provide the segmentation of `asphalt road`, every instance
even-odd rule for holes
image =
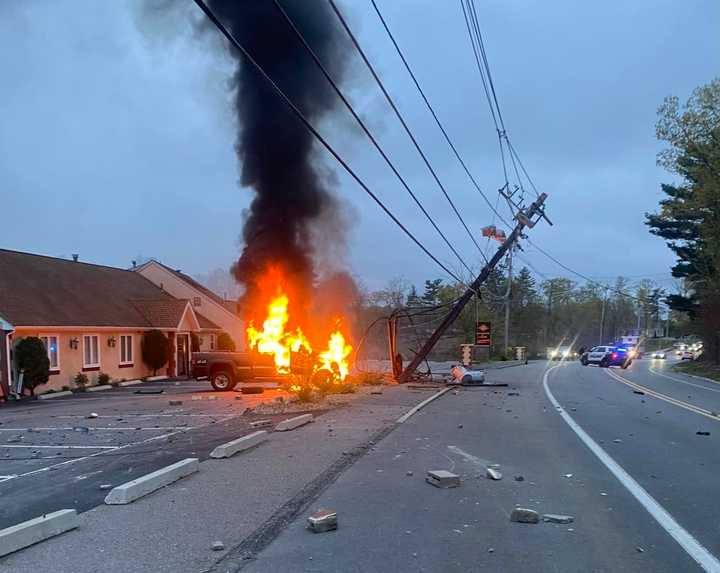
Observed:
[[[464,389],[457,394],[447,393],[393,432],[328,488],[309,510],[325,507],[338,511],[339,530],[315,535],[306,529],[304,516],[295,520],[254,560],[247,562],[242,571],[264,572],[271,571],[489,571],[666,572],[720,571],[720,502],[720,457],[717,443],[720,427],[712,411],[720,409],[720,385],[668,372],[669,366],[643,358],[624,371],[585,367],[576,362],[560,365],[547,374],[543,363],[491,372],[491,380],[510,382],[509,388]],[[546,513],[570,514],[576,518],[572,524],[522,524],[509,522],[510,511],[517,505]],[[460,488],[440,490],[424,482],[427,470],[448,469],[463,477]],[[485,478],[485,467],[497,462],[504,479],[494,482]]]
[[[210,391],[208,382],[190,380],[181,382],[163,381],[64,398],[3,406],[0,427],[0,529],[58,509],[69,508],[86,511],[102,503],[108,492],[100,486],[121,484],[187,457],[206,459],[215,446],[251,432],[250,422],[260,418],[277,420],[290,415],[270,416],[244,412],[262,401],[270,401],[282,394],[274,390],[262,394],[218,393]],[[135,394],[138,389],[163,389],[163,394]],[[181,405],[170,405],[170,400],[181,400]],[[96,418],[87,418],[92,413],[98,414]]]

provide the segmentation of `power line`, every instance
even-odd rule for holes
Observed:
[[[330,5],[344,28],[361,57],[404,129],[440,189],[472,241],[487,264],[488,260],[474,236],[438,176],[408,125],[367,56],[342,14],[333,0],[329,0]]]
[[[471,270],[428,212],[419,199],[409,186],[360,117],[319,58],[282,6],[278,0],[274,0],[274,4],[305,49],[310,55],[338,96],[361,128],[415,202],[427,219],[468,272],[472,274]]]
[[[499,217],[508,228],[511,228],[510,224],[503,220],[499,213],[487,196],[483,191],[455,146],[442,123],[421,86],[417,78],[395,38],[388,24],[380,10],[375,0],[370,0],[385,30],[405,68],[412,79],[414,84],[452,151],[473,185],[495,215]]]
[[[289,107],[294,114],[331,155],[336,159],[345,170],[407,236],[432,260],[450,276],[459,282],[462,282],[460,278],[448,268],[419,241],[415,236],[384,204],[379,198],[355,172],[339,154],[317,130],[279,86],[272,79],[241,43],[235,38],[219,20],[203,0],[193,0],[196,4],[232,45],[241,52],[247,60]]]

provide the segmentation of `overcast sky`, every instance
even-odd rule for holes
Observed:
[[[127,267],[137,256],[154,257],[194,275],[230,265],[239,252],[238,236],[251,191],[238,188],[238,165],[233,149],[235,127],[227,81],[233,67],[220,41],[193,31],[193,3],[167,14],[147,10],[139,0],[0,0],[0,247],[60,256],[78,253],[84,261]],[[674,260],[662,241],[647,232],[643,213],[657,209],[661,182],[672,178],[654,164],[659,146],[654,136],[655,110],[667,94],[686,99],[694,87],[709,82],[720,71],[720,4],[713,0],[642,0],[609,2],[476,0],[499,100],[511,139],[538,187],[549,194],[548,213],[556,226],[541,224],[531,231],[532,239],[570,267],[592,277],[648,276],[670,287],[668,268]],[[459,1],[377,0],[440,117],[481,185],[494,199],[502,178],[496,135],[473,60]],[[343,1],[344,12],[474,232],[494,219],[448,149],[387,39],[368,0]],[[347,205],[348,267],[371,288],[399,275],[420,284],[424,279],[443,276],[330,159],[325,160],[339,175],[338,193]],[[348,88],[351,98],[448,236],[474,267],[480,258],[364,68],[355,61]],[[451,265],[457,265],[397,181],[349,121],[338,118],[323,125],[323,132],[385,201],[431,249]],[[523,256],[545,275],[569,274],[528,246]]]

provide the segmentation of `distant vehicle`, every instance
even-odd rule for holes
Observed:
[[[212,387],[216,391],[230,391],[240,382],[280,381],[284,376],[277,372],[274,363],[273,356],[250,352],[232,352],[215,351],[211,352],[192,352],[191,368],[193,378],[208,378]]]
[[[549,347],[547,350],[547,355],[549,359],[554,360],[559,360],[563,359],[568,360],[577,358],[578,354],[573,350],[571,346],[559,346],[557,347]]]
[[[683,350],[681,356],[680,355],[681,360],[693,360],[695,357],[694,353],[690,350]]]
[[[656,351],[654,352],[653,352],[651,357],[654,359],[666,359],[666,353],[663,351]]]
[[[591,364],[595,364],[601,367],[619,366],[625,370],[632,363],[632,359],[625,348],[612,346],[598,346],[592,348],[581,357],[581,363],[585,366]]]

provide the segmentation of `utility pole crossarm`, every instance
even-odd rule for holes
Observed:
[[[487,279],[490,273],[514,243],[520,238],[522,231],[526,226],[532,228],[539,218],[546,218],[543,209],[544,202],[547,197],[546,193],[541,193],[537,199],[525,210],[519,211],[515,218],[518,222],[512,232],[500,246],[494,255],[483,268],[480,273],[454,305],[439,326],[435,330],[402,373],[399,380],[400,383],[408,382],[418,366],[422,363],[444,333],[457,318],[469,301]]]

